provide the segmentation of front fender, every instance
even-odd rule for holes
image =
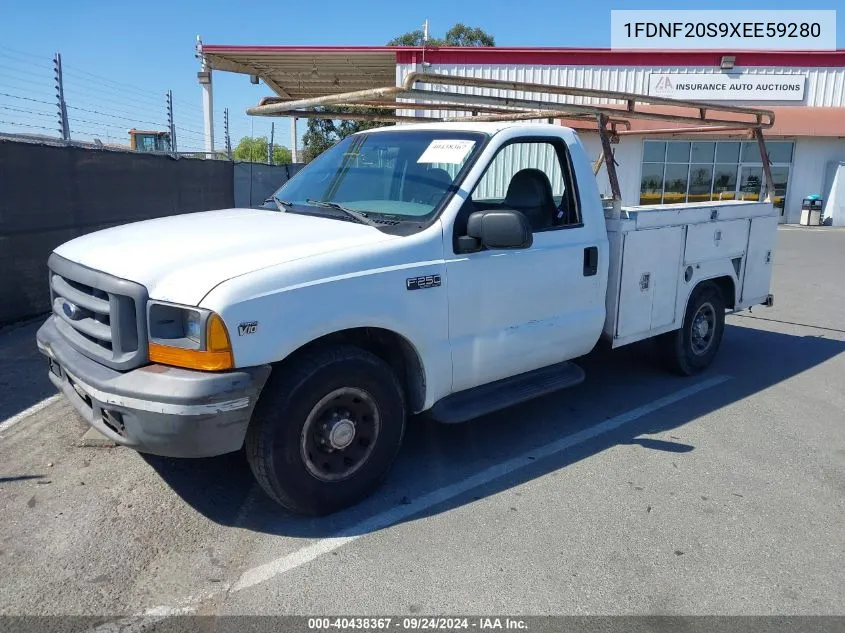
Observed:
[[[415,349],[422,364],[427,388],[424,409],[450,392],[452,383],[452,363],[448,332],[448,305],[443,262],[420,262],[415,264],[392,267],[328,278],[217,306],[212,295],[202,304],[221,315],[229,330],[236,366],[247,367],[281,361],[303,346],[323,336],[347,329],[369,327],[392,331],[406,339]],[[410,291],[406,282],[409,277],[440,274],[441,285]]]

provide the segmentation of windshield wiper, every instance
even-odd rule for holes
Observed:
[[[372,226],[378,226],[378,223],[370,219],[365,215],[355,210],[351,209],[332,201],[328,201],[314,200],[309,198],[305,200],[305,202],[313,205],[340,210],[360,223]]]
[[[279,210],[280,211],[285,212],[285,208],[291,208],[295,205],[293,202],[280,199],[274,194],[266,199],[263,203],[267,203],[271,201],[275,203]]]

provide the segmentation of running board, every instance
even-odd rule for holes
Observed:
[[[585,378],[585,373],[579,366],[567,361],[456,393],[439,400],[429,411],[429,416],[441,423],[459,423],[554,392],[558,390],[580,384]]]

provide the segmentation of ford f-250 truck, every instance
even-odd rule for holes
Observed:
[[[572,360],[590,352],[603,334],[615,347],[656,336],[668,367],[688,376],[706,369],[720,348],[726,312],[772,301],[769,291],[777,215],[769,202],[717,202],[626,208],[614,215],[604,208],[585,149],[575,132],[563,126],[504,123],[437,123],[391,127],[354,134],[321,155],[276,192],[262,208],[222,210],[151,220],[99,231],[60,245],[49,259],[53,312],[37,334],[38,346],[49,360],[50,378],[91,425],[116,442],[143,452],[180,457],[211,456],[244,449],[256,479],[272,498],[294,511],[319,514],[334,511],[365,497],[385,477],[399,449],[408,415],[424,412],[445,423],[461,422],[582,381],[585,374]]]

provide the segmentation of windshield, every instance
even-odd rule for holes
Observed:
[[[468,165],[483,145],[486,135],[462,132],[413,130],[358,134],[348,137],[323,153],[276,192],[273,197],[293,207],[317,207],[317,203],[332,203],[369,215],[385,215],[397,219],[420,221],[430,218],[456,182],[464,167]]]

